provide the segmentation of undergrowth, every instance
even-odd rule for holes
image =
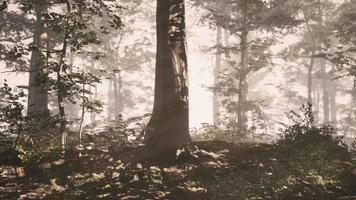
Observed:
[[[85,138],[84,143],[96,143],[92,147],[80,150],[81,154],[75,148],[62,155],[60,151],[54,151],[44,154],[36,163],[37,171],[24,176],[32,176],[33,187],[31,191],[21,195],[25,199],[109,199],[205,199],[243,200],[264,199],[283,200],[346,199],[356,195],[356,165],[354,155],[342,141],[332,126],[325,124],[317,124],[313,121],[309,106],[304,106],[300,114],[294,112],[289,116],[290,120],[281,131],[281,139],[274,144],[239,144],[220,141],[195,141],[191,146],[177,151],[176,159],[172,162],[160,163],[131,159],[132,154],[127,153],[141,147],[133,145],[128,145],[125,150],[120,147],[122,140],[130,136],[140,137],[139,133],[130,128],[124,121],[119,121],[113,128],[106,127],[101,134],[91,134]],[[109,134],[113,129],[116,135]]]

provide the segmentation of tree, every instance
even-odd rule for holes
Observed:
[[[157,28],[157,45],[154,99],[154,104],[152,116],[147,126],[147,131],[145,137],[145,142],[150,155],[156,156],[165,153],[173,153],[176,149],[190,144],[189,125],[188,81],[186,47],[185,24],[185,13],[184,0],[157,0],[156,22]]]
[[[116,31],[112,32],[108,38],[103,42],[100,48],[105,54],[105,58],[98,60],[98,67],[100,70],[94,70],[94,74],[100,74],[106,77],[108,84],[108,96],[106,105],[107,115],[107,121],[111,121],[121,114],[128,118],[137,115],[135,112],[142,109],[142,104],[152,105],[153,101],[153,94],[154,66],[155,46],[152,42],[155,40],[156,28],[154,25],[155,15],[151,11],[155,6],[155,2],[147,0],[142,0],[136,1],[126,0],[121,2],[121,5],[127,8],[120,11],[120,15],[125,26]],[[145,113],[151,112],[151,108],[147,106]]]
[[[48,98],[47,92],[55,95],[58,108],[58,114],[52,113],[50,125],[52,127],[58,126],[58,134],[62,136],[62,146],[64,147],[66,142],[67,116],[66,117],[65,103],[70,102],[81,102],[82,114],[86,111],[96,111],[96,107],[102,105],[97,102],[90,102],[86,96],[89,92],[85,87],[91,87],[101,81],[91,73],[85,73],[72,63],[68,63],[68,51],[72,56],[78,54],[91,57],[95,59],[102,57],[101,52],[85,50],[87,46],[101,43],[98,33],[108,34],[111,29],[118,29],[123,25],[120,17],[116,14],[122,7],[115,3],[100,0],[92,2],[84,1],[38,1],[33,0],[29,1],[7,1],[13,6],[20,8],[24,17],[19,16],[20,11],[6,11],[0,16],[10,22],[1,31],[2,34],[7,32],[11,33],[16,32],[15,36],[8,39],[8,43],[15,43],[10,48],[5,45],[0,44],[0,51],[6,53],[4,58],[9,66],[15,68],[14,71],[22,71],[30,73],[28,105],[29,115],[40,114],[47,111]],[[33,13],[35,14],[35,28],[27,28],[23,30],[16,26],[7,27],[13,24],[17,24],[13,21],[26,18]],[[96,17],[107,19],[98,27],[92,23]],[[28,67],[26,56],[32,51],[30,67]],[[33,36],[33,43],[28,44],[27,40]],[[52,137],[54,131],[48,132]],[[24,37],[32,34],[29,38]],[[32,138],[33,134],[28,133]],[[26,24],[30,20],[25,20]],[[12,19],[11,16],[17,16]],[[47,118],[48,125],[49,118]]]
[[[216,88],[218,84],[222,61],[221,54],[218,50],[215,57],[214,76],[214,87]],[[219,100],[218,93],[214,91],[213,96],[213,121],[215,126],[218,126],[219,124]],[[216,45],[218,49],[222,44],[222,29],[221,27],[217,27],[216,30]]]
[[[231,97],[227,106],[236,113],[236,133],[240,135],[246,135],[247,131],[247,112],[254,109],[253,101],[248,101],[248,78],[251,74],[268,65],[269,61],[268,52],[269,47],[274,43],[273,39],[264,35],[263,31],[275,32],[275,29],[294,26],[299,23],[294,18],[294,14],[283,1],[272,1],[268,2],[260,0],[250,0],[218,1],[207,1],[195,0],[197,5],[205,8],[211,12],[203,18],[203,21],[207,21],[215,26],[219,26],[227,29],[232,36],[236,37],[238,42],[233,47],[225,48],[225,51],[239,55],[238,62],[234,61],[231,62],[232,71],[230,75],[235,81],[229,83],[231,96],[237,94],[237,99],[234,103]]]
[[[330,120],[330,106],[332,106],[330,100],[330,86],[332,83],[331,78],[332,70],[328,71],[330,63],[325,59],[317,55],[324,51],[328,44],[329,38],[333,31],[332,31],[330,19],[331,20],[336,7],[334,3],[327,0],[315,0],[311,1],[306,1],[296,2],[294,6],[299,10],[303,20],[303,26],[300,27],[302,32],[302,39],[287,49],[288,54],[294,51],[290,57],[290,60],[295,62],[302,61],[304,66],[307,68],[307,74],[305,75],[307,78],[307,102],[312,105],[315,115],[315,120],[318,120],[319,106],[320,98],[319,91],[319,87],[322,92],[322,96],[321,100],[322,104],[322,110],[324,123],[328,123]]]
[[[48,13],[47,17],[51,23],[49,25],[52,30],[62,37],[61,40],[61,49],[54,52],[56,59],[51,61],[53,73],[56,75],[56,79],[53,83],[54,90],[56,91],[60,122],[59,125],[59,133],[62,137],[62,147],[65,147],[66,143],[66,131],[67,125],[66,114],[64,104],[67,101],[74,102],[79,99],[82,103],[82,115],[84,112],[86,106],[90,110],[96,110],[91,107],[99,103],[89,104],[87,100],[83,101],[84,97],[88,92],[83,85],[93,86],[93,84],[101,81],[91,73],[85,73],[82,71],[75,71],[75,66],[68,64],[66,60],[68,50],[72,54],[79,53],[83,55],[87,55],[92,56],[97,59],[101,57],[100,52],[90,51],[85,51],[84,47],[90,45],[96,45],[101,44],[101,40],[97,34],[100,32],[108,35],[110,29],[117,29],[122,26],[122,22],[119,16],[115,14],[115,10],[122,8],[117,4],[111,4],[102,0],[91,2],[85,2],[81,1],[77,2],[66,1],[59,3],[66,7],[65,13]],[[90,26],[96,16],[107,19],[98,27]],[[59,21],[53,20],[51,19],[59,19]]]
[[[351,0],[349,1],[344,1],[337,9],[337,13],[334,17],[334,21],[331,25],[333,34],[329,36],[328,44],[326,50],[317,55],[328,60],[336,66],[336,69],[334,73],[338,78],[346,77],[350,78],[349,83],[350,88],[346,89],[346,93],[348,93],[351,97],[350,107],[343,110],[344,113],[349,113],[345,120],[349,130],[355,129],[354,125],[356,120],[356,61],[355,57],[356,47],[356,24],[355,26],[356,14],[355,10],[356,8],[356,0]],[[333,93],[330,100],[331,105],[332,119],[335,111],[335,109],[332,105],[334,100]],[[353,131],[349,131],[350,133]]]
[[[47,33],[45,29],[45,24],[43,15],[46,11],[46,6],[42,3],[35,3],[34,8],[36,19],[34,27],[34,32],[32,50],[29,73],[28,96],[28,106],[27,111],[29,116],[33,116],[48,113],[48,92],[46,86],[47,79],[46,68],[46,55],[42,54],[44,53],[47,47],[48,42]]]

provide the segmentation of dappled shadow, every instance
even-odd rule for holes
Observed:
[[[32,167],[33,172],[24,177],[17,177],[13,174],[1,180],[2,199],[37,199],[41,198],[53,200],[58,199],[177,199],[337,199],[342,196],[355,195],[352,188],[356,179],[355,168],[348,159],[338,159],[334,157],[323,160],[317,159],[313,160],[305,159],[299,155],[286,154],[286,149],[277,145],[257,144],[238,144],[215,141],[208,142],[195,142],[189,148],[178,150],[176,159],[170,162],[134,161],[128,152],[136,152],[133,147],[124,153],[116,153],[94,150],[88,151],[80,157],[75,152],[69,153],[63,159],[59,156],[51,156]]]

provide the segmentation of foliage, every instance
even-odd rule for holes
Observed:
[[[266,139],[263,134],[258,134],[261,138],[256,138],[257,134],[251,131],[251,134],[245,135],[246,136],[240,135],[238,135],[235,127],[236,125],[235,123],[231,123],[226,125],[217,127],[217,126],[212,125],[208,124],[203,124],[202,127],[196,130],[192,131],[192,140],[195,141],[223,141],[237,143],[243,143],[258,142],[261,140]]]
[[[24,107],[21,103],[21,99],[25,96],[24,92],[21,90],[14,90],[7,84],[5,79],[4,86],[0,88],[0,94],[1,98],[0,103],[0,124],[1,134],[5,136],[6,135],[9,137],[18,135],[22,128],[22,123],[24,119],[24,118],[22,114]]]
[[[125,120],[122,115],[117,116],[115,120],[112,120],[107,123],[102,122],[98,121],[96,123],[85,126],[83,131],[84,137],[83,141],[83,145],[85,149],[100,149],[104,151],[108,151],[112,153],[120,153],[124,152],[130,147],[144,144],[143,143],[143,134],[145,127],[147,123],[147,118],[151,115],[147,114],[146,115],[130,118]],[[105,123],[107,125],[101,125]]]
[[[220,121],[230,121],[224,124],[233,128],[236,133],[241,133],[236,137],[244,137],[250,133],[265,132],[268,118],[261,111],[263,107],[259,99],[247,100],[249,87],[253,87],[255,83],[249,80],[254,74],[262,69],[272,65],[271,59],[273,55],[270,48],[277,43],[276,35],[283,36],[283,32],[290,30],[300,24],[300,20],[296,18],[297,12],[294,7],[290,6],[289,1],[261,1],[257,0],[251,1],[242,0],[230,1],[205,1],[195,0],[193,5],[207,9],[207,14],[201,18],[201,22],[209,25],[211,28],[220,27],[224,28],[233,42],[225,39],[229,44],[219,45],[213,48],[216,49],[216,54],[225,54],[225,65],[219,73],[218,83],[214,86],[213,90],[221,99],[224,115],[229,116],[229,119],[224,119]]]
[[[336,199],[344,196],[355,195],[354,190],[356,177],[355,170],[356,164],[352,158],[347,146],[343,143],[342,138],[337,136],[336,131],[331,125],[316,125],[314,121],[310,106],[304,105],[301,114],[293,112],[289,115],[290,123],[284,125],[284,129],[281,130],[281,139],[274,145],[259,145],[247,147],[242,144],[242,148],[233,152],[239,152],[234,160],[226,155],[225,159],[232,159],[228,162],[233,163],[235,166],[224,172],[223,178],[213,179],[212,184],[208,182],[204,182],[202,187],[216,195],[213,199],[226,199],[225,194],[231,195],[233,199]],[[206,129],[208,134],[202,136],[198,134],[198,138],[206,139],[207,136],[213,137],[219,135],[213,127]]]
[[[26,72],[31,72],[28,60],[28,56],[30,52],[39,51],[45,65],[41,67],[45,74],[43,81],[46,86],[46,89],[52,97],[57,97],[59,107],[63,107],[66,102],[76,103],[81,102],[81,107],[87,112],[99,112],[102,106],[100,102],[96,100],[90,100],[86,97],[92,93],[84,87],[91,87],[102,81],[92,73],[85,72],[82,66],[74,64],[72,59],[68,59],[68,51],[73,58],[74,54],[78,55],[87,56],[97,59],[102,58],[103,54],[99,51],[88,51],[88,45],[100,45],[103,38],[113,30],[120,29],[123,25],[117,12],[123,8],[117,3],[105,0],[93,1],[95,2],[85,1],[43,1],[9,2],[13,6],[22,10],[14,12],[6,10],[4,12],[9,15],[16,15],[20,16],[24,15],[26,19],[34,14],[43,19],[45,24],[45,31],[48,36],[48,40],[46,46],[38,46],[38,44],[29,43],[25,38],[35,32],[32,28],[33,20],[24,20],[22,23],[30,24],[23,30],[17,30],[17,26],[8,27],[1,30],[2,35],[9,34],[11,37],[4,47],[2,52],[6,57],[0,56],[8,63],[15,63],[23,60],[21,69],[8,64],[8,67],[13,67],[14,71],[20,70]],[[67,120],[64,109],[56,116],[52,116],[60,119],[56,121],[64,125]],[[20,21],[21,17],[12,18],[4,16],[10,24]],[[98,17],[103,19],[99,27],[94,23]],[[38,11],[37,7],[43,7],[42,11]],[[17,34],[11,34],[14,30]]]
[[[337,194],[350,193],[350,188],[345,187],[345,183],[350,184],[349,180],[344,180],[344,174],[349,173],[352,168],[351,160],[351,156],[346,145],[342,141],[342,137],[337,136],[335,128],[330,125],[325,124],[319,125],[315,125],[310,105],[304,105],[302,108],[302,114],[298,114],[294,112],[289,116],[291,123],[285,126],[281,133],[281,138],[278,142],[276,147],[278,152],[277,156],[283,163],[283,170],[294,169],[289,172],[288,179],[283,183],[283,181],[277,184],[284,184],[284,186],[280,185],[280,190],[272,187],[266,187],[270,189],[269,193],[276,199],[334,199]]]
[[[324,158],[324,156],[338,155],[335,157],[344,157],[341,155],[347,155],[347,146],[342,142],[342,137],[337,135],[336,129],[330,124],[315,125],[314,118],[311,108],[311,105],[303,105],[301,110],[303,114],[299,114],[293,111],[289,118],[292,124],[284,125],[285,127],[281,134],[281,140],[279,141],[279,145],[291,150],[293,154],[298,153],[303,153],[304,150],[305,155],[310,156],[322,156],[319,158]],[[309,151],[314,151],[314,153],[310,153]]]
[[[1,130],[0,135],[0,142],[1,146],[0,151],[1,155],[8,158],[0,159],[0,162],[31,162],[40,158],[44,152],[56,146],[53,140],[57,137],[53,129],[56,123],[57,125],[59,119],[55,116],[51,117],[46,114],[42,116],[38,116],[34,119],[23,115],[24,110],[23,101],[25,95],[22,89],[18,88],[14,89],[9,86],[5,80],[4,86],[0,88],[2,98],[0,108],[0,126]]]
[[[142,152],[142,138],[145,125],[144,119],[150,115],[125,120],[122,116],[115,113],[116,119],[111,121],[99,121],[84,127],[82,142],[78,145],[78,133],[68,131],[70,148],[63,154],[59,148],[58,125],[69,120],[66,116],[51,113],[35,118],[25,117],[22,98],[26,97],[22,91],[11,88],[5,83],[0,92],[0,195],[1,199],[25,198],[40,199],[226,199],[299,199],[339,199],[355,195],[356,174],[355,151],[349,152],[335,128],[328,124],[317,124],[310,105],[303,105],[301,114],[294,112],[289,116],[290,123],[281,130],[281,139],[275,144],[248,144],[250,133],[265,129],[268,116],[263,113],[263,101],[247,100],[242,104],[251,121],[247,136],[237,135],[236,121],[229,116],[220,127],[205,124],[197,132],[191,146],[178,150],[176,160],[160,163],[136,159]],[[50,32],[50,48],[37,47],[25,42],[31,32],[30,27],[34,4],[47,1],[31,1],[21,2],[23,15],[5,11],[0,20],[16,19],[9,23],[15,30],[6,25],[1,34],[15,36],[0,45],[1,59],[5,59],[9,68],[28,71],[27,55],[34,49],[40,49],[47,60],[48,90],[52,96],[60,95],[66,103],[80,104],[84,112],[100,112],[103,103],[90,99],[91,88],[102,80],[96,76],[104,74],[113,79],[124,74],[137,72],[152,62],[151,39],[143,37],[136,40],[130,46],[115,40],[119,37],[124,40],[136,30],[129,25],[147,16],[141,12],[142,1],[123,1],[135,9],[123,9],[113,1],[97,0],[93,1],[51,1],[50,10],[42,15]],[[220,26],[230,31],[230,35],[239,36],[243,27],[241,19],[243,3],[247,3],[248,30],[257,36],[273,29],[291,28],[300,23],[295,17],[298,6],[302,6],[309,20],[314,23],[319,20],[319,13],[313,11],[318,1],[262,1],[258,0],[214,1],[197,1],[197,5],[208,9],[208,15],[202,19],[212,26]],[[331,45],[328,40],[335,33],[343,47],[351,47],[326,56],[340,67],[350,75],[354,74],[354,64],[351,59],[354,55],[354,11],[343,5],[336,29],[331,31],[329,21],[326,27],[312,24],[314,30],[303,38],[287,56],[294,58],[303,49],[302,56],[309,56],[313,46],[311,41],[322,33],[328,34],[317,38],[319,43],[325,42],[327,48]],[[221,73],[221,82],[213,89],[224,97],[223,104],[228,114],[234,114],[238,108],[235,96],[242,89],[235,86],[242,77],[238,64],[231,56],[241,53],[240,44],[233,44],[225,47],[215,47],[219,53],[225,53],[227,69]],[[268,51],[277,42],[266,33],[266,37],[254,37],[250,42],[247,74],[256,72],[270,64],[272,54]],[[75,57],[82,56],[82,61],[101,59],[104,69],[83,70],[86,66],[72,60],[68,55]],[[13,165],[25,168],[24,177],[6,176],[6,170]],[[122,28],[122,23],[127,21],[129,26],[110,35],[110,30]],[[26,25],[24,30],[17,30],[22,27],[14,22],[22,21]],[[69,10],[56,9],[65,7],[65,3],[70,3]],[[16,190],[7,190],[15,184]],[[123,13],[128,16],[124,18],[118,17]],[[291,97],[298,96],[292,91]]]

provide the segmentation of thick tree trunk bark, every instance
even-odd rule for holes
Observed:
[[[215,126],[218,126],[219,124],[219,100],[218,95],[214,90],[213,99],[213,121]],[[221,67],[221,61],[222,63],[221,54],[219,50],[218,50],[216,54],[214,72],[214,87],[217,87],[218,83],[219,75]],[[219,49],[221,47],[222,43],[222,29],[221,27],[217,27],[216,45]]]
[[[156,66],[155,89],[154,104],[153,113],[150,122],[148,123],[145,137],[146,149],[146,154],[149,156],[167,155],[172,156],[178,148],[186,146],[190,143],[189,128],[188,76],[187,71],[186,45],[185,28],[185,13],[184,0],[157,0],[157,14],[156,18],[157,28],[157,43]]]
[[[42,4],[38,3],[34,5],[35,9],[36,20],[34,30],[33,42],[34,48],[32,51],[31,58],[29,78],[28,93],[28,115],[31,116],[39,115],[48,113],[48,93],[46,87],[47,78],[46,69],[46,63],[45,54],[41,53],[41,49],[46,49],[48,38],[45,28],[44,20],[42,18],[42,14],[47,11],[45,5],[40,5]]]

